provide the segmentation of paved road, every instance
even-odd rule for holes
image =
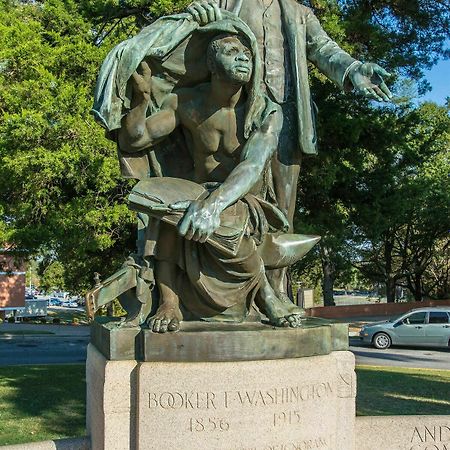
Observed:
[[[16,336],[9,338],[4,338],[0,339],[0,366],[4,365],[47,364],[80,363],[84,363],[86,359],[86,350],[89,340],[89,336],[59,336],[35,335],[33,336]]]
[[[360,342],[359,338],[350,338],[350,350],[355,353],[357,364],[389,366],[419,368],[424,368],[450,370],[450,350],[444,348],[440,349],[436,348],[404,347],[396,347],[385,350],[378,350]]]
[[[86,358],[86,348],[90,338],[86,335],[75,335],[71,336],[57,335],[36,335],[32,336],[17,336],[0,339],[0,365],[44,364],[71,363],[83,363]],[[450,353],[449,349],[413,348],[392,348],[382,351],[373,348],[360,343],[359,339],[350,338],[350,350],[355,353],[357,364],[396,366],[419,368],[450,369]]]
[[[6,337],[10,333],[13,335],[23,332],[26,334],[30,334],[34,333],[37,335],[44,334],[49,334],[68,337],[69,336],[90,336],[90,326],[75,326],[67,325],[45,324],[17,323],[2,323],[0,326],[0,338]]]

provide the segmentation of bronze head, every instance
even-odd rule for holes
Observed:
[[[207,50],[207,65],[212,74],[221,78],[221,79],[228,80],[242,84],[247,84],[251,79],[253,68],[253,56],[249,45],[240,37],[233,35],[222,34],[211,40]]]

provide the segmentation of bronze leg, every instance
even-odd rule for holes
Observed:
[[[159,306],[155,314],[149,321],[150,327],[154,332],[163,333],[169,331],[178,331],[183,317],[179,305],[180,300],[177,290],[177,278],[180,270],[174,261],[171,259],[176,251],[176,229],[172,226],[165,224],[161,224],[158,244],[156,252],[157,254],[155,265],[155,279],[160,295],[160,301]]]
[[[288,220],[290,227],[289,232],[293,233],[293,220],[296,207],[297,190],[301,161],[301,151],[298,146],[297,137],[296,113],[295,108],[291,103],[282,104],[283,112],[283,126],[280,134],[277,155],[272,160],[271,168],[273,179],[274,190],[279,209],[284,213]],[[287,268],[280,269],[266,270],[267,277],[276,294],[283,300],[287,300]]]
[[[301,320],[304,315],[302,310],[289,301],[280,301],[280,299],[271,286],[265,274],[264,273],[260,288],[255,298],[255,304],[262,313],[266,315],[272,325],[283,327],[291,327],[295,328],[301,326]]]

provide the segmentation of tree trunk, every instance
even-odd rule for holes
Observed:
[[[394,303],[396,299],[396,285],[395,280],[389,277],[385,280],[386,291],[387,303]]]
[[[395,281],[392,277],[392,259],[393,243],[393,239],[387,238],[384,245],[385,273],[385,283],[386,291],[387,303],[395,303],[395,292],[396,288]]]
[[[333,294],[333,290],[335,277],[335,266],[330,257],[331,252],[329,248],[321,245],[321,257],[323,276],[323,285],[322,283],[323,290],[324,306],[335,306]]]
[[[415,301],[419,302],[423,301],[422,277],[422,274],[418,273],[415,273],[414,276],[414,291],[413,293]]]

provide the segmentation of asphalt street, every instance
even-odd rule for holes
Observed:
[[[71,337],[66,334],[46,335],[5,336],[0,337],[0,365],[48,364],[83,363],[86,358],[86,350],[89,340],[88,334],[79,332]],[[358,338],[350,338],[350,350],[355,354],[357,365],[376,365],[450,370],[450,349],[396,347],[385,350],[378,350],[361,343]]]
[[[355,355],[357,365],[373,365],[418,368],[424,368],[446,370],[450,370],[450,349],[446,348],[405,347],[392,347],[386,350],[379,350],[360,342],[359,338],[350,338],[350,349]]]
[[[2,337],[0,340],[0,366],[5,365],[25,365],[79,363],[84,363],[86,359],[86,351],[89,340],[89,336],[60,336],[33,335],[29,336],[22,336]]]

